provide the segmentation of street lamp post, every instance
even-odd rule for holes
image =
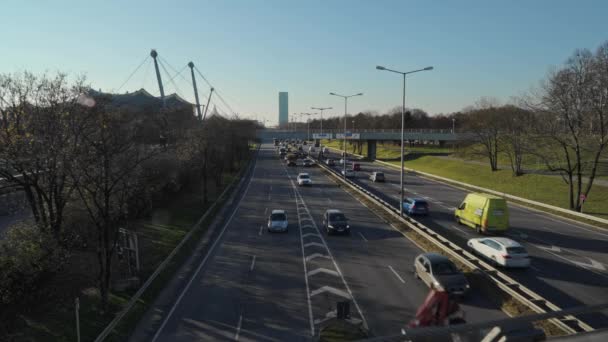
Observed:
[[[300,113],[300,115],[304,115],[307,116],[307,138],[309,142],[310,140],[310,118],[308,118],[312,115],[316,115],[318,113]]]
[[[402,72],[386,68],[382,66],[376,66],[376,70],[381,70],[388,71],[396,73],[403,75],[403,91],[401,123],[401,159],[400,182],[400,201],[399,205],[400,209],[400,216],[403,216],[404,185],[404,125],[405,107],[406,85],[406,75],[418,72],[425,71],[433,70],[433,67],[431,66],[421,69],[406,72]]]
[[[331,107],[311,107],[311,109],[319,110],[320,112],[320,133],[323,134],[323,111],[329,109],[334,109]]]
[[[363,94],[364,93],[359,93],[351,95],[341,95],[336,93],[330,92],[329,95],[337,96],[340,97],[344,98],[344,106],[345,110],[344,115],[344,126],[343,147],[344,152],[343,155],[343,178],[346,179],[346,154],[347,156],[346,149],[346,142],[347,120],[347,102],[348,98],[356,96],[362,96]]]
[[[454,118],[452,118],[452,134],[456,133],[455,132],[455,123],[456,119]]]

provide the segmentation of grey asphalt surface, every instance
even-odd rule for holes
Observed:
[[[326,317],[331,317],[337,301],[350,301],[352,318],[365,321],[376,335],[398,334],[400,330],[411,318],[428,293],[426,286],[412,276],[411,267],[414,256],[421,252],[416,246],[390,227],[347,193],[342,190],[317,168],[306,168],[315,183],[310,187],[299,187],[294,183],[297,172],[305,171],[303,167],[286,168],[277,156],[273,146],[262,145],[251,181],[234,215],[227,225],[223,236],[180,300],[175,302],[172,312],[155,340],[150,337],[150,341],[223,341],[227,340],[254,341],[309,341],[313,332],[317,332]],[[473,291],[463,305],[468,321],[476,322],[503,318],[507,316],[490,302]],[[351,219],[352,234],[343,236],[329,236],[320,232],[322,227],[321,214],[328,208],[341,209]],[[290,224],[288,233],[268,233],[265,226],[267,217],[272,209],[286,209]]]
[[[608,231],[600,229],[509,203],[510,215],[510,229],[507,236],[523,244],[527,249],[532,258],[532,267],[525,270],[504,270],[507,274],[560,307],[567,308],[590,304],[602,303],[608,301]],[[472,228],[458,225],[453,218],[454,209],[461,203],[468,191],[417,175],[407,171],[404,180],[406,197],[423,197],[431,204],[431,214],[427,217],[416,217],[420,222],[435,230],[464,248],[468,239],[480,237]],[[358,172],[355,179],[358,184],[367,188],[398,207],[400,180],[399,170],[376,163],[361,161],[362,171]],[[580,317],[586,322],[597,328],[608,328],[608,319],[605,315],[591,314]],[[381,171],[385,173],[386,183],[374,183],[368,178],[372,171]],[[332,153],[333,158],[339,159],[338,154]]]

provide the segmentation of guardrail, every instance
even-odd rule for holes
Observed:
[[[162,262],[139,289],[131,298],[126,305],[104,329],[96,338],[94,342],[100,342],[104,341],[120,322],[124,317],[133,307],[137,303],[139,299],[152,283],[172,260],[182,247],[201,226],[201,225],[213,211],[217,205],[225,197],[227,193],[235,187],[235,183],[239,180],[239,184],[236,187],[240,186],[246,177],[242,177],[244,175],[248,172],[252,165],[251,163],[240,172],[241,176],[234,179],[220,195],[212,205],[208,208],[203,216],[199,218],[199,219],[192,229],[186,234],[180,242]]]
[[[437,179],[446,182],[469,188],[500,196],[517,201],[533,205],[539,207],[562,213],[592,221],[608,225],[608,219],[604,219],[590,215],[570,210],[544,203],[535,201],[501,192],[481,187],[439,176],[404,167],[404,170],[408,170],[427,177]],[[399,169],[399,166],[378,160],[374,160],[374,162],[394,168]]]
[[[386,211],[435,245],[442,250],[473,270],[477,270],[483,273],[495,284],[502,290],[521,303],[537,313],[560,312],[561,308],[534,292],[479,258],[453,243],[438,233],[410,217],[401,217],[399,214],[399,209],[390,204],[363,187],[348,179],[345,180],[341,174],[335,170],[325,165],[317,160],[317,164],[331,175],[361,194],[371,201],[377,204]],[[570,315],[551,319],[554,324],[571,334],[587,331],[594,331],[592,327],[575,317]]]
[[[428,173],[405,167],[404,170],[410,171],[431,178],[443,181],[449,183],[473,189],[500,196],[520,202],[531,204],[535,206],[577,217],[596,222],[608,225],[608,219],[604,219],[594,216],[577,212],[559,207],[544,203],[516,196],[510,194],[489,189],[443,177]],[[399,170],[400,166],[375,159],[373,162]],[[328,147],[332,151],[341,153],[343,151],[334,148]],[[349,154],[364,158],[364,156],[356,154],[350,153]]]

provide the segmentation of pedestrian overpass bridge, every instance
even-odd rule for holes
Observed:
[[[261,129],[256,132],[257,138],[264,142],[271,141],[275,138],[278,139],[301,139],[299,140],[312,139],[316,140],[325,139],[344,139],[344,131],[332,129],[320,131],[316,129],[312,130],[292,130],[270,129]],[[473,139],[471,133],[455,132],[451,130],[429,129],[409,129],[404,131],[404,141],[433,142],[441,146],[446,143],[454,143]],[[358,129],[346,132],[346,139],[354,141],[364,141],[367,145],[367,158],[375,160],[377,141],[401,141],[401,130],[395,129]]]

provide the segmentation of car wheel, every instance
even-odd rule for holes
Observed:
[[[499,265],[494,255],[493,257],[492,255],[491,260],[491,264],[496,267],[497,266]]]

